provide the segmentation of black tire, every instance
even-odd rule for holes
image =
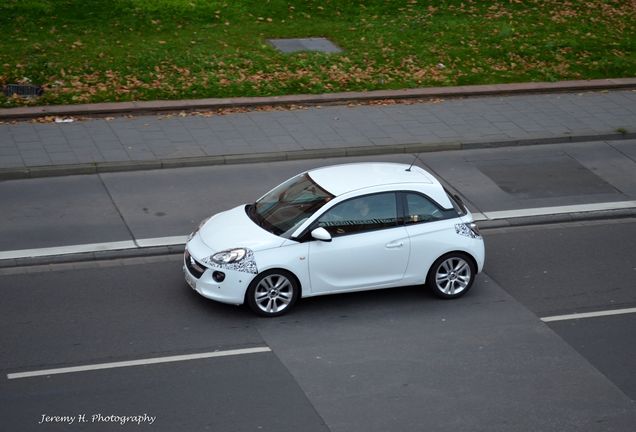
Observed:
[[[473,259],[464,253],[454,252],[442,256],[436,260],[430,269],[427,278],[427,285],[436,296],[445,299],[452,299],[460,297],[468,292],[472,286],[476,275],[476,269]]]
[[[246,293],[246,303],[254,313],[266,317],[276,317],[288,312],[294,305],[300,295],[300,287],[294,275],[287,271],[278,269],[272,269],[264,272],[256,276],[250,284]]]

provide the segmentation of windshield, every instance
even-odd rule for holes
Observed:
[[[333,195],[327,192],[311,179],[307,173],[286,181],[246,208],[247,214],[255,223],[274,234],[287,238],[308,218],[331,199]]]

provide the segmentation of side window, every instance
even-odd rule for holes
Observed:
[[[427,198],[421,195],[413,193],[405,193],[406,205],[406,209],[405,222],[407,225],[412,224],[439,220],[447,218],[447,215],[445,211],[441,209],[435,204]]]
[[[397,225],[397,215],[396,196],[394,192],[363,196],[340,203],[320,217],[318,221],[318,226],[324,227],[333,237],[338,236],[357,233],[385,228],[393,227]]]

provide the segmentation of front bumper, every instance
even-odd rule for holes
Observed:
[[[251,281],[255,275],[253,274],[233,270],[210,267],[202,264],[201,260],[192,255],[186,246],[184,254],[183,269],[186,282],[190,287],[202,296],[219,302],[238,305],[244,303],[245,293]],[[214,280],[213,273],[216,271],[224,273],[225,277],[221,283]]]

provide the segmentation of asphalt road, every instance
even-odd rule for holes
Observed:
[[[376,160],[410,163],[415,160],[411,154],[373,157],[346,158],[130,172],[0,182],[0,251],[27,249],[161,237],[187,235],[203,218],[242,203],[251,202],[282,181],[304,170],[332,164]],[[420,154],[416,162],[435,173],[441,181],[460,193],[472,210],[480,212],[636,200],[636,139],[617,142],[598,142],[441,152]]]
[[[619,220],[486,230],[487,265],[470,294],[453,302],[438,300],[417,287],[307,299],[287,316],[270,320],[256,318],[244,308],[218,304],[201,298],[185,286],[177,255],[0,269],[0,366],[0,430],[114,430],[114,423],[91,421],[93,415],[147,415],[157,417],[149,430],[314,431],[456,430],[461,431],[631,431],[636,423],[633,334],[636,329],[636,314],[543,323],[542,316],[636,307],[635,258],[636,220]],[[0,251],[184,235],[205,216],[254,199],[282,180],[311,167],[341,162],[377,159],[411,163],[412,155],[303,161],[121,173],[0,182]],[[473,210],[480,212],[636,200],[636,142],[586,143],[421,154],[418,161],[464,197]],[[185,361],[10,379],[7,374],[39,370],[263,347],[272,351]],[[69,425],[46,421],[46,416],[84,416],[88,421]],[[139,427],[129,424],[115,427],[127,430]]]
[[[636,420],[636,384],[632,376],[634,352],[631,340],[636,328],[635,314],[545,324],[538,318],[553,314],[636,306],[633,241],[636,236],[636,221],[626,220],[485,231],[489,255],[486,269],[467,296],[455,301],[441,301],[416,287],[307,299],[288,315],[277,319],[256,319],[245,308],[218,304],[195,295],[183,282],[178,255],[1,270],[0,343],[0,415],[3,430],[114,430],[112,423],[90,423],[93,414],[157,416],[147,430],[312,431],[454,430],[461,431],[632,431]],[[253,347],[270,347],[272,352],[7,380],[8,373]],[[56,423],[38,424],[44,415],[78,415],[85,414],[89,422],[71,425]],[[136,430],[136,424],[126,424],[120,430]]]

